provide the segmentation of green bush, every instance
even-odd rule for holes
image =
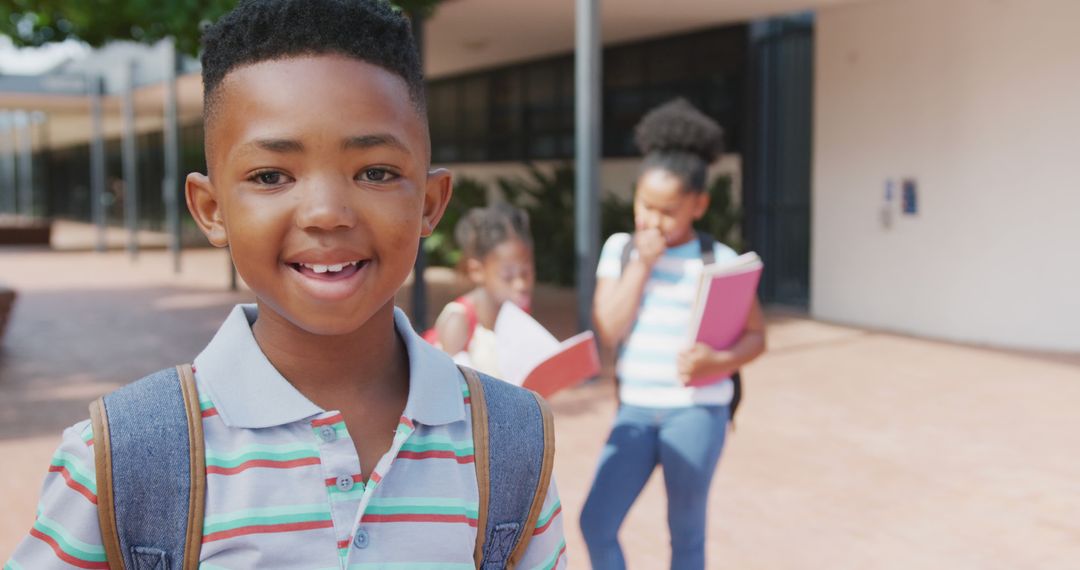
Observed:
[[[548,173],[532,165],[528,165],[528,172],[524,177],[500,178],[496,183],[507,201],[527,211],[536,246],[534,254],[538,278],[542,281],[566,286],[573,285],[575,276],[574,205],[575,171],[569,164],[560,164]]]

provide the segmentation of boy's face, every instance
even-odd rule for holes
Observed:
[[[261,62],[232,70],[217,89],[214,111],[206,127],[208,175],[190,174],[187,183],[187,199],[193,215],[214,246],[229,246],[238,271],[263,304],[299,328],[314,334],[335,335],[355,331],[389,303],[414,266],[419,237],[429,235],[442,215],[451,192],[448,173],[428,172],[429,146],[426,123],[417,110],[403,79],[379,67],[344,56],[317,55]]]

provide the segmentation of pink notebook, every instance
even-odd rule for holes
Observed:
[[[691,341],[704,343],[718,350],[730,347],[739,339],[745,327],[753,303],[763,267],[761,260],[753,251],[733,259],[706,266],[703,271],[694,310],[691,331],[696,331]],[[713,383],[721,378],[696,380],[689,385],[703,385]]]

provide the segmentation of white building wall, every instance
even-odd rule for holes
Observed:
[[[1080,352],[1080,32],[1080,2],[1069,0],[888,0],[822,8],[817,17],[811,312],[824,319],[953,340],[1002,346]],[[914,178],[918,184],[919,214],[905,217],[893,202],[891,228],[881,223],[886,179]]]

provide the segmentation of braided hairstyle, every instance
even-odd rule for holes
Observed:
[[[682,179],[687,190],[694,193],[705,192],[707,169],[723,152],[723,129],[712,119],[700,111],[685,99],[678,98],[655,108],[646,113],[635,128],[635,142],[645,156],[641,173],[657,168],[667,171]]]
[[[497,203],[488,207],[470,209],[456,225],[454,233],[455,240],[462,249],[462,259],[473,259],[482,260],[498,246],[513,239],[518,239],[531,248],[533,243],[530,228],[528,214],[523,210],[505,203]]]

